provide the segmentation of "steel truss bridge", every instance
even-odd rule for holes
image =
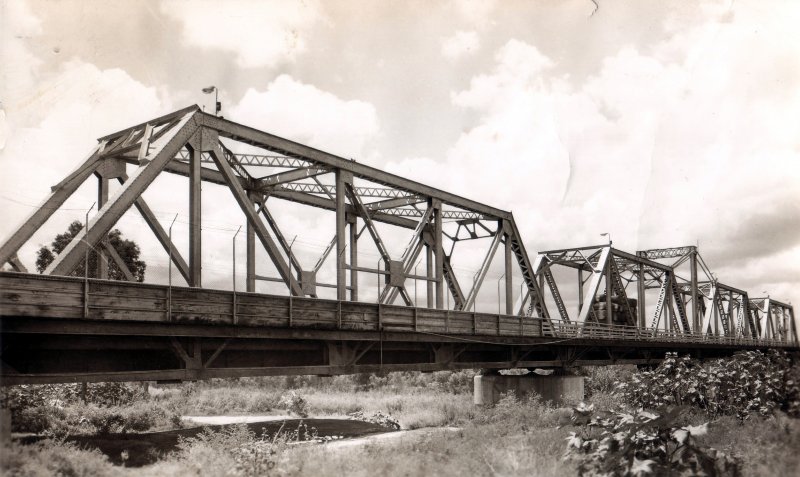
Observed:
[[[324,375],[401,370],[428,371],[465,368],[562,367],[592,364],[655,364],[670,350],[705,358],[729,355],[737,350],[776,348],[798,351],[798,338],[792,306],[769,298],[749,298],[745,291],[717,282],[694,246],[628,253],[606,245],[541,252],[530,260],[513,214],[203,112],[193,106],[104,137],[74,171],[53,187],[50,194],[0,246],[0,264],[12,269],[0,273],[1,384],[153,380],[165,381],[267,375],[314,374]],[[202,182],[226,186],[246,219],[246,290],[217,290],[202,287]],[[94,174],[98,182],[98,211],[41,275],[28,273],[16,253],[65,201]],[[130,208],[139,212],[188,286],[138,284],[106,236]],[[302,267],[268,205],[279,199],[334,212],[335,228],[330,244],[313,267]],[[184,258],[142,195],[161,173],[187,177],[190,225],[188,256]],[[457,277],[454,250],[460,241],[482,239],[490,245],[468,288]],[[475,312],[477,297],[499,248],[504,274],[499,313]],[[403,254],[390,255],[376,224],[387,224],[409,235]],[[376,302],[359,301],[359,285],[362,274],[377,274],[383,278]],[[378,252],[383,269],[358,264],[358,250],[364,243]],[[276,277],[256,274],[256,246],[264,247]],[[286,286],[288,295],[254,293],[259,280],[278,281]],[[417,306],[406,285],[410,279],[424,281],[426,307]],[[92,254],[98,256],[92,278],[70,276]],[[335,283],[319,283],[316,276],[330,256],[335,268]],[[109,260],[125,273],[129,281],[107,280]],[[336,300],[317,297],[321,287],[336,289]],[[522,294],[515,298],[514,275],[521,277]],[[426,269],[419,276],[414,268],[424,260]],[[112,180],[122,184],[111,195],[109,185]],[[577,275],[564,282],[565,271]]]

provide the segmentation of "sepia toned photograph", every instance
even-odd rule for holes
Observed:
[[[0,0],[0,476],[609,476],[800,476],[800,341],[793,303],[800,301],[800,6],[793,0]]]

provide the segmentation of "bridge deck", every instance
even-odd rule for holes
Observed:
[[[782,341],[674,333],[630,327],[589,324],[548,323],[537,318],[499,314],[464,312],[215,290],[29,274],[0,272],[0,326],[3,343],[3,383],[144,379],[195,379],[204,377],[279,374],[335,374],[367,371],[409,369],[428,370],[473,367],[533,367],[616,362],[651,363],[660,359],[665,351],[682,351],[704,356],[728,355],[738,349],[798,348]]]

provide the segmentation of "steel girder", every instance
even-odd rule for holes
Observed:
[[[253,292],[257,278],[284,282],[292,295],[316,296],[315,286],[336,286],[340,298],[346,288],[357,298],[357,273],[372,272],[387,275],[387,287],[380,300],[391,304],[399,294],[409,306],[412,300],[401,283],[408,277],[425,280],[436,288],[436,307],[444,308],[444,292],[453,295],[454,310],[472,307],[499,245],[505,243],[506,313],[513,312],[512,261],[515,256],[527,290],[523,301],[530,302],[528,315],[549,316],[512,214],[507,212],[278,137],[202,112],[196,107],[189,107],[100,138],[98,144],[80,166],[54,187],[51,195],[0,247],[0,264],[10,263],[14,270],[25,270],[16,255],[18,250],[90,175],[98,175],[107,191],[107,178],[117,178],[122,186],[104,202],[87,226],[45,271],[49,274],[69,274],[79,264],[86,249],[97,246],[114,261],[114,253],[103,246],[104,237],[126,211],[134,205],[170,256],[180,274],[190,286],[201,286],[200,184],[204,181],[228,187],[247,221],[247,290]],[[337,234],[315,267],[305,270],[288,246],[276,219],[265,206],[266,198],[270,197],[337,212]],[[190,243],[188,260],[184,259],[141,195],[161,172],[190,178]],[[488,254],[480,264],[472,287],[466,295],[461,289],[453,265],[452,249],[460,240],[491,238]],[[415,230],[400,260],[393,261],[377,235],[376,222]],[[385,270],[370,270],[356,264],[359,220],[368,229],[387,266]],[[337,285],[316,284],[314,276],[337,243]],[[262,243],[280,279],[255,275],[255,241]],[[428,263],[426,276],[414,276],[415,261],[422,255]],[[325,179],[334,175],[345,177],[346,194]],[[113,164],[118,174],[104,177],[99,171]],[[350,264],[341,252],[350,246]],[[344,224],[350,224],[350,237],[345,237]],[[350,284],[344,277],[344,269],[350,269]],[[443,240],[449,240],[450,253],[446,254]],[[447,231],[451,222],[457,229]]]

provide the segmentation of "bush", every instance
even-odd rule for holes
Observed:
[[[59,409],[54,407],[41,405],[36,407],[26,408],[16,413],[12,413],[11,420],[12,430],[16,432],[27,432],[39,434],[49,430],[54,426],[54,421],[64,418],[64,413]]]
[[[800,395],[795,380],[790,378],[798,372],[790,369],[788,358],[784,352],[771,351],[765,354],[758,351],[737,352],[733,357],[713,360],[703,364],[689,357],[678,357],[677,353],[668,353],[662,363],[654,371],[642,371],[632,375],[629,382],[618,383],[616,392],[624,402],[633,408],[653,409],[667,405],[689,405],[703,409],[709,416],[732,415],[744,419],[755,413],[766,416],[778,409],[797,408]]]
[[[47,440],[29,445],[23,445],[16,443],[5,444],[0,450],[0,474],[12,476],[44,476],[48,475],[65,476],[115,475],[119,472],[100,451],[80,449],[74,444],[56,440]]]
[[[51,384],[49,385],[22,385],[5,387],[0,390],[0,404],[13,412],[35,407],[45,406],[62,407],[69,404],[83,403],[83,384]],[[118,406],[130,404],[148,398],[140,385],[132,383],[87,383],[85,393],[86,403],[102,406]]]
[[[305,398],[292,390],[289,394],[285,395],[281,398],[281,405],[285,407],[288,411],[301,417],[308,417],[308,403]]]
[[[687,408],[676,407],[662,415],[641,411],[632,414],[614,413],[595,414],[592,406],[579,406],[574,409],[573,421],[580,426],[579,432],[572,432],[568,438],[566,456],[577,459],[579,475],[631,476],[648,475],[682,475],[739,476],[741,465],[738,460],[715,449],[698,444],[695,438],[707,433],[707,424],[696,426],[681,426],[678,421]]]
[[[273,474],[280,458],[290,442],[315,439],[316,435],[302,425],[293,431],[280,430],[272,436],[265,434],[258,436],[245,425],[225,426],[221,429],[214,431],[206,429],[194,438],[180,439],[178,446],[179,450],[175,457],[181,462],[181,470],[197,475],[215,475],[260,476]]]
[[[616,388],[618,382],[623,382],[629,380],[634,371],[631,366],[619,365],[613,366],[589,366],[581,368],[581,374],[585,376],[584,384],[585,394],[587,398],[593,397],[597,394],[607,394],[613,392]]]

